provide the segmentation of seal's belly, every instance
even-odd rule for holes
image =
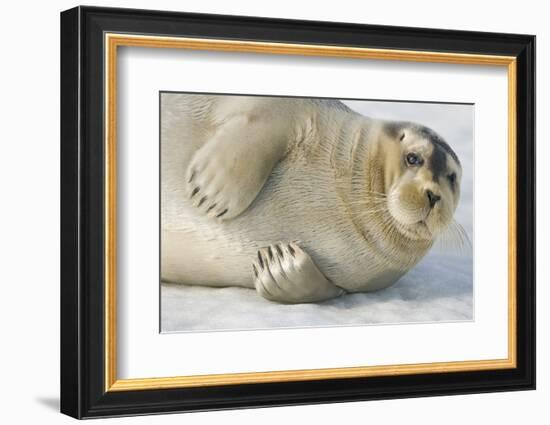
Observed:
[[[268,181],[252,205],[241,215],[229,221],[219,222],[204,217],[190,206],[182,195],[171,200],[172,208],[166,208],[163,221],[162,250],[162,275],[165,280],[181,283],[217,286],[237,286],[253,287],[252,262],[259,248],[278,242],[297,242],[312,258],[323,273],[335,284],[351,291],[363,291],[383,288],[394,282],[400,277],[401,273],[381,268],[349,218],[348,213],[338,197],[333,184],[333,170],[326,164],[322,167],[299,158],[287,158],[277,165]]]

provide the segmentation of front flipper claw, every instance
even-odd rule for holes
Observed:
[[[294,243],[287,244],[279,243],[260,249],[257,254],[257,258],[253,263],[254,278],[256,290],[265,298],[272,301],[284,303],[308,303],[321,301],[336,297],[344,293],[342,289],[336,286],[325,277],[317,267],[309,255]]]

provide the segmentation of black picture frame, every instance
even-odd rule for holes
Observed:
[[[61,412],[76,418],[81,418],[321,403],[535,389],[535,36],[527,35],[459,31],[246,17],[90,7],[78,7],[61,12]],[[513,56],[517,59],[517,336],[517,367],[512,369],[286,382],[114,392],[105,391],[104,286],[105,255],[104,180],[105,175],[104,152],[104,32],[131,33],[288,43]]]

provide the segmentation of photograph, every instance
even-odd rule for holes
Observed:
[[[474,321],[473,237],[474,143],[474,104],[405,100],[345,99],[163,91],[159,93],[160,147],[160,329],[162,333],[196,331],[239,330]]]

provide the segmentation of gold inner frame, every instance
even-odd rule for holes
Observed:
[[[517,245],[516,236],[516,58],[512,56],[502,56],[365,48],[208,39],[169,37],[105,33],[105,55],[105,230],[105,391],[119,391],[244,384],[379,376],[490,370],[516,368],[516,259]],[[116,371],[117,354],[116,295],[116,268],[117,262],[116,247],[116,148],[117,50],[119,46],[241,52],[290,55],[317,56],[419,62],[505,66],[508,73],[508,300],[508,357],[503,359],[443,362],[353,367],[275,371],[185,376],[118,379]]]

